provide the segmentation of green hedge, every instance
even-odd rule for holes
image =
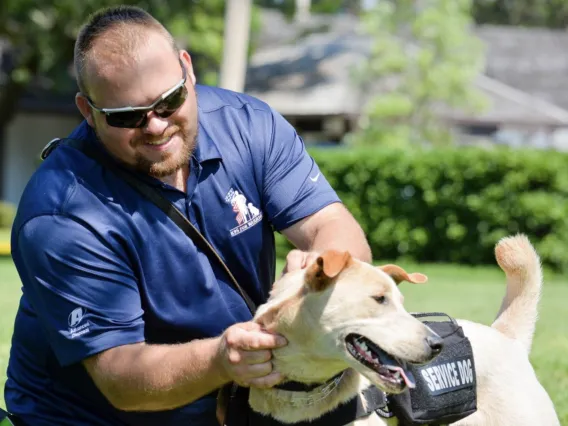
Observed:
[[[459,147],[448,149],[381,150],[341,149],[310,151],[324,174],[362,226],[367,235],[376,259],[397,259],[404,258],[426,262],[452,262],[470,264],[495,264],[493,249],[500,237],[519,232],[526,233],[538,250],[544,263],[557,269],[568,270],[568,155],[549,151],[513,150],[501,148],[487,149]],[[283,253],[289,248],[279,236],[279,254]]]

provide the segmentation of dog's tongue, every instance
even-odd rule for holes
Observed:
[[[408,388],[415,388],[416,384],[415,379],[411,371],[405,370],[404,366],[404,362],[399,362],[393,358],[385,352],[380,353],[380,361],[385,365],[392,371],[398,371],[404,380]]]
[[[409,371],[405,371],[403,367],[397,366],[393,369],[399,372],[403,378],[407,386],[407,387],[412,389],[416,387],[415,379],[414,378],[413,374]]]

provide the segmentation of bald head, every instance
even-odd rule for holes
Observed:
[[[74,63],[79,89],[85,95],[89,95],[90,81],[94,75],[104,74],[107,68],[121,67],[126,66],[138,60],[139,53],[148,43],[150,39],[163,38],[164,48],[171,49],[174,54],[178,52],[174,39],[161,23],[144,10],[131,6],[119,6],[100,10],[92,15],[82,28],[75,42]]]

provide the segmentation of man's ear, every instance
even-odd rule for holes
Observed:
[[[90,107],[86,98],[82,93],[77,93],[75,97],[75,102],[77,107],[81,114],[88,123],[90,127],[94,127],[94,122],[93,111],[91,107]]]
[[[352,260],[352,258],[349,252],[341,252],[334,250],[328,250],[321,254],[312,265],[308,267],[305,276],[305,284],[308,290],[312,292],[318,292],[324,290],[332,284],[341,271],[347,267]]]
[[[428,279],[426,275],[419,273],[412,273],[408,274],[404,269],[397,265],[391,264],[387,264],[379,267],[382,271],[388,274],[395,282],[398,285],[400,282],[405,281],[416,284],[425,283]]]
[[[187,75],[189,80],[191,81],[193,86],[195,86],[196,82],[196,78],[193,67],[192,60],[192,59],[189,53],[185,50],[180,50],[180,59],[183,63],[186,68]]]

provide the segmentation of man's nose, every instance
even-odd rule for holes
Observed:
[[[147,122],[143,129],[144,133],[152,135],[162,135],[168,126],[168,122],[167,118],[160,117],[153,112],[149,112],[147,116]]]

